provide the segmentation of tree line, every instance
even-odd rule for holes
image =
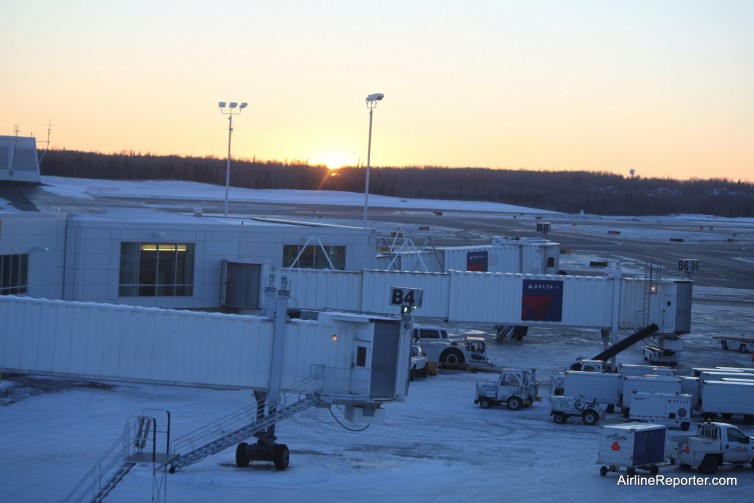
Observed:
[[[569,213],[637,216],[679,214],[703,214],[724,217],[754,217],[754,184],[720,178],[681,180],[662,178],[627,177],[605,172],[509,170],[470,167],[469,168],[418,167],[373,167],[370,172],[370,194],[407,198],[424,198],[495,202]],[[49,150],[40,169],[43,175],[89,178],[135,180],[156,179],[182,180],[221,185],[225,184],[226,160],[213,157],[160,156],[130,152],[110,154],[65,150]],[[304,162],[259,161],[255,159],[233,159],[230,183],[235,187],[262,189],[288,189],[363,192],[365,184],[364,168],[346,167],[333,171],[322,165],[310,165]]]

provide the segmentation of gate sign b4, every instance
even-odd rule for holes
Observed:
[[[391,299],[390,304],[392,305],[409,306],[413,308],[420,308],[422,305],[423,293],[423,289],[396,287],[391,287]]]

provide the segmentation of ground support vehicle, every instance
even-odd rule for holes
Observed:
[[[621,374],[578,371],[568,371],[564,373],[554,375],[551,379],[551,388],[552,394],[557,395],[575,397],[581,395],[585,397],[588,402],[594,402],[605,406],[608,412],[612,412],[620,403],[623,379]]]
[[[620,405],[624,417],[628,418],[630,414],[630,410],[632,406],[632,399],[635,393],[667,393],[676,394],[680,393],[682,389],[680,377],[651,375],[649,376],[628,376],[623,381]]]
[[[410,379],[413,380],[418,374],[425,378],[427,375],[427,369],[428,361],[426,353],[423,352],[421,346],[415,344],[411,346],[410,355]]]
[[[657,425],[641,423],[628,423],[624,424],[604,426],[600,427],[598,457],[597,464],[601,464],[600,475],[604,476],[609,472],[616,472],[621,468],[626,468],[629,475],[634,475],[637,469],[647,470],[653,476],[659,472],[659,467],[667,464],[665,454],[665,444],[667,428],[663,425]]]
[[[539,385],[536,379],[536,369],[502,369],[497,380],[489,380],[477,382],[474,403],[485,409],[505,403],[510,410],[518,410],[525,406],[530,406],[534,401],[538,401],[538,391]]]
[[[450,339],[446,341],[421,341],[421,346],[423,350],[427,355],[428,361],[446,367],[450,367],[463,368],[467,367],[474,368],[487,368],[495,366],[486,355],[486,342],[483,337],[471,336],[466,336],[459,339]]]
[[[675,393],[634,392],[631,402],[629,420],[633,421],[663,424],[669,428],[679,428],[684,431],[689,430],[691,423],[692,399],[691,395]]]
[[[726,464],[741,465],[748,464],[754,469],[754,438],[750,437],[734,426],[726,423],[707,422],[699,425],[697,432],[693,435],[681,435],[670,437],[666,445],[666,455],[672,464],[677,464],[682,468],[689,468],[695,466],[704,474],[714,474],[720,466]]]
[[[605,410],[594,401],[590,402],[582,395],[574,397],[568,396],[550,396],[550,414],[555,422],[559,424],[565,423],[569,417],[581,417],[583,423],[589,426],[596,425],[605,415]]]
[[[705,381],[700,384],[699,408],[698,413],[706,419],[713,419],[719,415],[726,419],[736,416],[742,416],[744,424],[749,425],[754,424],[754,382],[748,381]]]
[[[673,366],[677,365],[682,348],[682,342],[678,336],[659,336],[657,345],[645,345],[642,350],[644,360],[652,364],[660,364]]]
[[[719,340],[723,350],[727,350],[730,348],[737,349],[743,353],[747,353],[754,352],[754,338],[742,337],[716,336],[713,338]]]

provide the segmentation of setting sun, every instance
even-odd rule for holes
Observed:
[[[322,157],[321,164],[324,164],[328,169],[332,170],[336,170],[342,167],[347,165],[352,164],[352,161],[348,160],[346,156],[341,154],[333,153],[331,154],[327,154]]]

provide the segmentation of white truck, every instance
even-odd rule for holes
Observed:
[[[678,435],[669,437],[666,444],[666,456],[672,464],[677,464],[682,468],[689,468],[695,466],[704,474],[714,474],[721,465],[726,464],[740,465],[749,464],[754,469],[754,438],[750,437],[734,426],[724,423],[708,422],[699,425],[696,435]]]
[[[621,363],[617,365],[617,372],[625,377],[631,376],[660,375],[670,376],[675,375],[675,370],[669,367],[651,365],[633,364]]]
[[[641,392],[652,393],[650,392],[678,394],[682,391],[680,378],[671,376],[648,376],[632,376],[626,377],[623,381],[620,406],[625,418],[629,418],[630,410],[632,406],[632,399],[635,393]]]
[[[747,425],[754,424],[754,382],[716,381],[707,381],[700,385],[699,412],[705,419],[713,419],[719,415],[726,419],[735,416],[743,416],[743,423]]]
[[[532,368],[528,369],[520,369],[506,368],[501,370],[498,379],[494,381],[488,380],[475,383],[476,387],[474,403],[485,409],[504,403],[511,410],[518,410],[524,406],[528,406],[538,399],[539,384],[536,380],[536,370]]]
[[[468,336],[450,337],[446,329],[434,326],[415,325],[413,331],[413,338],[415,343],[420,344],[423,350],[427,355],[429,362],[448,367],[456,367],[466,365],[473,367],[489,367],[494,365],[486,355],[486,340],[479,336]]]
[[[421,375],[423,377],[427,377],[427,365],[428,361],[426,353],[423,352],[421,346],[413,344],[410,351],[410,379],[414,380],[417,375]]]
[[[692,397],[686,394],[674,393],[658,393],[634,392],[632,395],[629,421],[663,424],[668,427],[674,427],[686,431],[690,428],[692,407],[691,408]]]
[[[596,403],[606,407],[607,412],[612,412],[620,403],[620,397],[622,389],[622,378],[621,374],[577,371],[567,371],[561,374],[554,375],[551,380],[551,391],[553,395],[571,397],[583,396],[588,403]]]

